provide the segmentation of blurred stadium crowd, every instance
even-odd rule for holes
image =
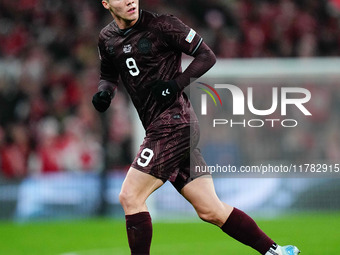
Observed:
[[[97,88],[99,72],[99,63],[97,49],[97,40],[100,29],[112,20],[111,16],[101,5],[100,1],[80,0],[20,0],[16,1],[0,0],[0,171],[0,175],[10,178],[19,179],[28,175],[62,171],[97,171],[101,169],[103,156],[100,119],[99,114],[92,108],[91,99]],[[326,56],[340,56],[340,18],[336,0],[332,6],[327,0],[292,1],[288,0],[241,0],[237,1],[225,0],[140,0],[143,8],[161,13],[172,13],[197,30],[219,58],[305,57]],[[131,144],[133,136],[128,97],[122,88],[115,99],[110,110],[110,121],[109,168],[126,167],[132,161]]]

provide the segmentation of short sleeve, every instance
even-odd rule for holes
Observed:
[[[183,52],[188,55],[194,55],[197,50],[201,44],[203,40],[202,38],[196,31],[185,24],[179,19],[177,17],[170,15],[163,15],[160,20],[158,24],[161,30],[164,39],[167,44],[177,50]]]

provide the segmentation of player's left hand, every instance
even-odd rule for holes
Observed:
[[[153,95],[155,99],[159,102],[171,102],[172,100],[177,94],[180,90],[177,85],[176,81],[172,80],[169,81],[157,80],[148,84],[147,86],[150,86],[152,95]]]

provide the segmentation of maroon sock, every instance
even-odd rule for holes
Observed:
[[[275,242],[267,236],[258,226],[253,219],[246,214],[240,210],[235,207],[229,217],[225,223],[221,228],[225,233],[242,243],[249,246],[253,248],[262,254],[266,253]]]
[[[125,215],[126,221],[126,226],[129,244],[131,252],[131,255],[150,255],[150,248],[152,236],[152,227],[151,218],[149,212],[141,212],[131,215]]]

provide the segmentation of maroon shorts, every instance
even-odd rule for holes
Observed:
[[[198,123],[192,123],[190,124],[180,124],[175,126],[154,128],[154,129],[148,131],[137,155],[132,164],[132,167],[143,172],[165,181],[169,180],[179,192],[189,182],[200,176],[210,174],[208,173],[195,173],[195,166],[206,166],[206,163],[203,158],[199,149],[196,147],[199,140],[199,128]]]

